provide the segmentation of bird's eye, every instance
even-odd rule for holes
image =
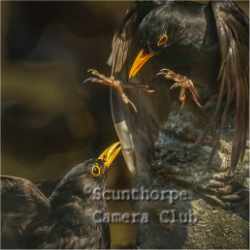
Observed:
[[[97,165],[99,164],[95,164],[91,169],[91,174],[95,177],[97,177],[101,175],[101,168]]]
[[[166,34],[162,34],[164,35],[161,35],[157,43],[157,46],[160,47],[164,45],[168,42],[168,36]]]

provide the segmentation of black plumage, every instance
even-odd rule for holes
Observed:
[[[248,113],[249,109],[248,86],[248,69],[249,65],[248,52],[248,18],[233,1],[211,1],[207,4],[189,1],[138,1],[127,14],[121,27],[114,37],[110,60],[115,78],[126,84],[146,83],[156,91],[152,96],[137,88],[125,90],[128,96],[137,108],[137,114],[123,103],[115,91],[111,91],[111,102],[114,124],[122,145],[124,157],[129,168],[135,174],[134,185],[146,187],[150,190],[158,189],[165,190],[185,190],[192,193],[186,203],[182,198],[172,205],[162,201],[154,202],[138,201],[136,206],[139,211],[148,211],[151,219],[149,223],[138,225],[137,237],[137,248],[191,249],[246,248],[249,242],[248,237],[248,199],[242,193],[249,193],[243,184],[248,168],[247,163],[237,164],[240,158],[244,155],[248,130]],[[192,80],[194,88],[197,92],[201,108],[194,100],[190,90],[187,94],[187,101],[182,109],[178,99],[179,90],[169,90],[175,82],[158,74],[162,69],[169,69]],[[160,211],[173,209],[175,214],[186,212],[189,207],[195,214],[199,210],[198,222],[183,224],[177,221],[167,224],[161,223],[158,218]],[[237,214],[243,209],[244,219]]]
[[[166,119],[174,94],[170,93],[164,94],[160,85],[163,81],[156,78],[156,74],[163,68],[170,69],[192,80],[199,96],[202,107],[193,107],[196,113],[201,112],[210,117],[205,132],[213,128],[215,141],[214,149],[216,150],[220,132],[227,125],[233,115],[235,133],[234,137],[231,156],[231,168],[235,168],[239,160],[244,154],[248,134],[249,116],[249,101],[248,92],[249,88],[248,75],[249,62],[248,57],[248,36],[249,22],[248,18],[241,10],[234,1],[211,1],[207,3],[200,3],[189,1],[138,1],[135,6],[128,12],[120,29],[115,35],[113,41],[113,49],[109,61],[112,65],[112,74],[126,82],[140,81],[148,83],[160,93],[155,99],[158,98],[156,106],[154,97],[148,97],[142,92],[130,90],[129,95],[139,109],[137,114],[131,114],[127,107],[122,104],[116,94],[112,93],[112,107],[115,126],[124,148],[128,149],[124,154],[128,165],[142,165],[147,168],[147,160],[141,164],[144,156],[152,150],[152,145],[161,122],[163,112]],[[212,106],[213,112],[206,110],[210,102],[215,99],[217,104]],[[159,103],[161,111],[157,114]],[[135,55],[140,51],[139,56]],[[189,99],[192,99],[189,92]],[[188,103],[192,105],[192,100]]]
[[[94,177],[91,173],[91,168],[96,164],[96,160],[89,160],[72,168],[59,183],[48,198],[39,190],[37,186],[30,181],[19,177],[5,176],[1,176],[2,225],[2,235],[1,248],[21,248],[25,249],[29,248],[62,249],[88,249],[109,248],[110,244],[109,225],[95,222],[93,215],[97,211],[105,212],[107,209],[105,200],[94,200],[92,191],[97,187],[103,189],[105,186],[105,180],[104,176]]]

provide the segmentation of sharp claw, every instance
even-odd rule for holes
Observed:
[[[227,201],[238,201],[242,199],[242,197],[238,194],[228,194],[230,195],[225,195],[220,198],[224,200]]]
[[[182,75],[178,74],[173,71],[169,69],[162,69],[155,75],[159,76],[163,76],[168,79],[175,81],[175,83],[169,88],[172,89],[178,87],[182,88],[181,89],[181,91],[186,90],[187,90],[191,93],[193,101],[194,101],[197,106],[201,108],[202,106],[199,101],[199,96],[196,90],[192,81],[186,77]],[[182,104],[182,108],[185,103],[185,100],[180,100]],[[185,98],[186,100],[186,97]]]
[[[98,71],[94,69],[91,68],[86,71],[89,73],[94,74],[98,73]]]
[[[134,103],[133,103],[129,98],[128,101],[131,106],[136,113],[138,112],[136,107]]]
[[[176,81],[170,88],[170,90],[175,88],[179,87],[179,85]]]
[[[134,103],[129,99],[124,91],[124,87],[122,85],[120,81],[116,80],[115,79],[113,76],[109,77],[107,77],[96,70],[94,69],[89,69],[86,71],[94,76],[90,77],[83,81],[83,84],[91,81],[93,82],[100,83],[100,84],[114,88],[119,94],[121,97],[124,103],[127,104],[131,105],[131,106],[136,113],[137,111],[137,109]]]
[[[216,180],[226,180],[224,181],[229,180],[233,177],[232,174],[228,174],[227,172],[221,172],[223,173],[218,173],[214,174],[213,178]]]
[[[208,187],[208,189],[214,193],[215,193],[220,196],[228,195],[232,193],[233,189],[232,191],[232,186],[228,185],[227,186],[219,187]]]
[[[156,74],[158,76],[162,76],[169,77],[169,73],[172,72],[168,69],[162,69]]]
[[[85,84],[89,82],[93,82],[97,80],[95,77],[90,77],[88,78],[87,78],[81,82],[81,84]]]
[[[205,194],[204,196],[210,200],[216,203],[224,208],[228,207],[230,205],[226,202],[223,202],[222,200],[217,197],[213,195]]]
[[[163,72],[159,72],[155,75],[160,76],[164,75],[164,73]]]
[[[170,72],[170,70],[168,69],[161,69],[160,72]]]
[[[233,189],[231,185],[226,185],[226,186],[219,188],[218,189],[219,193],[221,193],[223,195],[227,195],[232,193],[233,191]]]
[[[213,179],[209,181],[208,186],[209,187],[215,187],[215,188],[219,187],[223,187],[224,185],[224,183],[217,181]]]
[[[130,104],[133,110],[137,113],[138,112],[136,106],[135,105],[128,97],[125,93],[123,93],[122,98],[125,104]]]

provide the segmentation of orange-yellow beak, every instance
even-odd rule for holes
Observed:
[[[146,53],[142,48],[138,54],[135,59],[129,72],[129,79],[130,79],[136,76],[136,75],[146,63],[147,62],[148,62],[150,58],[154,56],[154,54],[152,53]]]
[[[120,142],[115,142],[117,143],[114,143],[110,146],[104,150],[98,158],[98,160],[104,161],[103,162],[105,167],[108,168],[112,165],[113,161],[116,159],[119,154],[121,150],[121,147]]]
[[[112,164],[119,154],[121,150],[121,147],[120,142],[116,142],[104,150],[98,158],[103,164],[104,165],[100,165],[97,161],[92,167],[91,170],[91,174],[95,177],[97,177],[104,174],[106,170],[106,169],[110,168]]]

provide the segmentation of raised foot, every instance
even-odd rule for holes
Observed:
[[[124,90],[125,86],[123,86],[122,82],[118,80],[115,80],[113,76],[109,77],[107,77],[96,70],[94,69],[89,69],[88,72],[93,76],[88,78],[84,81],[84,83],[88,82],[92,82],[107,86],[112,88],[117,91],[122,100],[126,105],[130,105],[135,112],[137,112],[137,109],[134,103],[129,99]]]
[[[169,88],[171,89],[179,87],[181,88],[180,90],[179,99],[183,107],[186,102],[187,96],[186,97],[186,92],[187,90],[191,93],[193,100],[199,108],[203,106],[200,104],[199,97],[198,93],[192,81],[185,76],[178,74],[173,71],[169,69],[161,69],[160,72],[157,73],[158,76],[162,76],[166,78],[166,79],[173,80],[174,82],[174,84]]]

